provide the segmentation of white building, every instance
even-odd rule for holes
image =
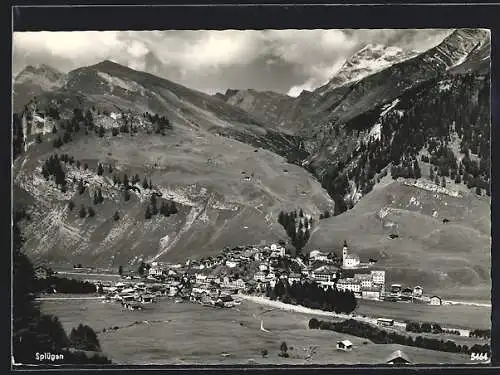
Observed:
[[[353,278],[347,278],[338,280],[336,285],[338,290],[347,291],[351,291],[357,293],[361,292],[361,283]]]
[[[372,288],[373,284],[372,275],[370,274],[355,274],[354,277],[354,279],[360,282],[362,290],[363,289],[368,289]]]
[[[259,265],[259,269],[261,272],[268,271],[268,266],[265,264],[263,263]]]
[[[348,243],[344,242],[343,251],[342,250],[343,262],[343,267],[346,268],[355,268],[359,266],[360,264],[360,259],[357,255],[353,254],[349,254],[347,244]]]
[[[333,266],[326,266],[326,265],[318,268],[312,271],[311,276],[315,281],[320,282],[333,282],[337,277],[337,268]]]
[[[372,280],[373,284],[384,285],[385,285],[385,271],[376,270],[372,270],[371,273]]]
[[[309,257],[311,260],[318,261],[327,261],[328,259],[327,255],[318,250],[314,250],[310,252]]]
[[[413,296],[416,297],[421,297],[423,294],[423,288],[419,286],[415,286],[413,290]]]
[[[158,277],[162,276],[163,275],[163,271],[161,267],[159,267],[156,263],[155,265],[156,261],[151,267],[148,272],[149,276]]]
[[[236,260],[227,260],[225,264],[230,268],[234,268],[238,266],[239,266],[240,262]]]
[[[254,280],[262,282],[265,281],[266,277],[266,275],[262,272],[259,271],[254,274]]]
[[[430,299],[430,305],[441,305],[442,303],[442,301],[440,297],[436,296],[432,296]]]
[[[342,340],[344,341],[339,341],[336,346],[337,350],[346,351],[352,351],[352,347],[353,347],[352,343],[348,340]]]

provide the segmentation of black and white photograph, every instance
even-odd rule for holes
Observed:
[[[491,177],[490,30],[481,28],[419,29],[347,29],[15,31],[12,36],[12,365],[266,365],[473,365],[491,362]]]

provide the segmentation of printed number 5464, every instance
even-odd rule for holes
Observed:
[[[471,353],[471,360],[474,361],[488,361],[489,359],[489,357],[487,353]]]

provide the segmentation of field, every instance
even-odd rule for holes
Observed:
[[[123,310],[120,305],[98,301],[73,301],[42,301],[42,312],[58,315],[67,332],[80,323],[88,324],[96,330],[104,352],[116,363],[125,364],[370,364],[382,363],[394,350],[401,349],[415,363],[428,364],[469,363],[469,356],[396,345],[386,345],[374,344],[364,339],[329,331],[309,330],[306,325],[312,316],[288,311],[274,310],[245,301],[236,309],[215,309],[187,303],[176,304],[166,300],[150,306],[147,310],[135,312]],[[335,350],[336,341],[348,339],[355,345],[352,353],[343,353]],[[278,356],[281,341],[287,341],[290,357],[285,359]],[[268,350],[268,356],[264,359],[261,353],[262,349]],[[265,328],[268,332],[260,331],[261,319]],[[116,330],[109,329],[116,326],[120,328]]]
[[[311,250],[334,251],[340,254],[343,241],[347,241],[350,251],[360,256],[362,262],[367,262],[370,257],[378,260],[376,266],[387,271],[387,283],[401,283],[412,287],[416,285],[422,286],[425,294],[436,294],[445,299],[489,301],[491,297],[491,236],[490,203],[487,197],[479,197],[463,191],[463,197],[455,197],[405,185],[399,181],[394,181],[388,176],[377,186],[350,210],[341,215],[321,220],[313,230],[306,249]],[[398,238],[390,239],[390,234],[396,234]],[[442,223],[444,218],[449,219],[449,223]]]
[[[491,307],[483,307],[459,305],[451,305],[433,306],[425,304],[404,303],[390,302],[385,301],[383,302],[364,300],[360,300],[355,314],[377,317],[392,318],[400,321],[411,320],[435,323],[439,324],[443,327],[471,329],[491,329]]]

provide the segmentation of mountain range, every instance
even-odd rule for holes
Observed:
[[[279,212],[301,209],[313,219],[309,241],[302,251],[317,249],[335,252],[345,239],[361,257],[378,258],[380,265],[392,270],[389,281],[419,282],[434,290],[454,290],[459,296],[477,289],[489,294],[490,221],[489,216],[489,117],[490,33],[479,29],[457,29],[435,47],[423,52],[406,51],[392,46],[368,45],[351,56],[327,84],[294,98],[280,93],[229,89],[223,94],[208,95],[170,81],[108,61],[62,73],[45,65],[26,68],[14,78],[14,193],[16,207],[26,209],[29,219],[24,220],[25,248],[39,262],[115,267],[151,259],[174,261],[217,254],[222,248],[266,241],[287,240],[287,234],[277,221]],[[57,186],[54,177],[47,177],[47,160],[56,153],[64,171],[66,184]],[[176,203],[177,214],[147,216],[153,194],[158,205]],[[139,175],[133,189],[118,182]],[[94,197],[99,190],[104,198],[96,204]],[[82,208],[87,214],[91,206],[95,215],[79,215]]]

